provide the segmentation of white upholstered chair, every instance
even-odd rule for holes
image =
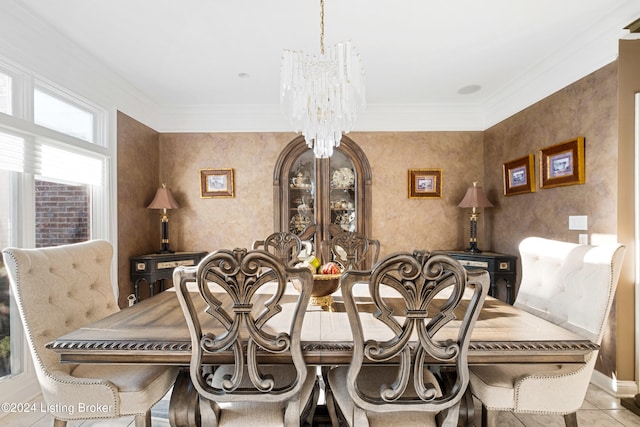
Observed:
[[[598,246],[582,245],[534,237],[523,239],[519,247],[522,265],[522,278],[515,306],[579,334],[597,344],[601,343],[605,325],[615,293],[624,254],[624,246],[617,244]],[[598,350],[591,352],[585,365],[496,365],[471,367],[471,391],[482,403],[483,425],[496,426],[497,411],[511,411],[517,413],[555,414],[563,415],[567,426],[577,426],[576,411],[582,406],[598,354]]]
[[[12,291],[15,297],[45,402],[49,411],[55,418],[55,426],[64,426],[67,420],[106,418],[134,415],[136,426],[151,425],[150,408],[165,395],[174,383],[177,371],[173,368],[158,366],[60,364],[58,355],[54,351],[44,348],[47,343],[60,336],[105,317],[119,310],[111,283],[112,246],[107,241],[96,240],[87,242],[40,249],[7,248],[3,250],[4,261],[9,275]],[[78,403],[97,405],[106,411],[92,412],[78,410]]]
[[[489,288],[489,274],[485,271],[467,272],[457,261],[445,255],[430,256],[425,252],[394,254],[380,261],[371,272],[350,271],[343,275],[341,289],[354,340],[354,348],[350,365],[333,368],[326,373],[328,385],[327,406],[334,425],[363,426],[456,426],[459,418],[459,404],[467,388],[469,378],[467,358],[470,335]],[[439,364],[448,366],[441,370]]]
[[[191,382],[201,397],[200,411],[202,426],[298,426],[311,424],[319,390],[315,369],[308,368],[303,358],[300,338],[302,324],[311,293],[313,280],[310,270],[286,267],[277,256],[262,250],[233,249],[216,251],[206,256],[197,267],[179,267],[174,270],[173,280],[177,290],[177,295],[189,328],[192,346],[190,369]],[[227,354],[232,363],[215,366],[206,363],[206,358],[217,353]],[[300,292],[286,292],[291,280],[300,280],[302,284]],[[261,360],[264,355],[280,359],[280,364],[270,365]]]

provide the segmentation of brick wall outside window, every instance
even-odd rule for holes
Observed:
[[[36,180],[36,247],[58,246],[64,244],[79,242],[89,240],[90,198],[89,187],[82,185],[72,185]]]

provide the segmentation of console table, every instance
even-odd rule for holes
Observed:
[[[481,252],[475,253],[464,251],[435,251],[438,253],[444,253],[458,260],[467,269],[482,269],[489,272],[491,283],[489,293],[492,297],[497,297],[496,288],[498,281],[504,282],[506,290],[506,303],[513,304],[515,297],[514,289],[516,282],[516,276],[517,256],[491,252]]]
[[[134,290],[135,302],[140,302],[139,287],[141,282],[145,282],[149,284],[149,295],[153,296],[155,292],[155,285],[159,284],[159,291],[164,291],[164,280],[167,279],[171,280],[174,268],[180,266],[195,266],[208,252],[176,252],[174,253],[150,254],[137,256],[130,258],[131,274],[131,280],[134,284]]]

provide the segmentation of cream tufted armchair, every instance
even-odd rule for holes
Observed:
[[[601,343],[605,325],[615,293],[625,249],[623,245],[613,244],[600,246],[580,245],[535,237],[523,239],[519,247],[522,261],[522,278],[515,306],[579,334],[597,344]],[[496,425],[497,411],[512,411],[516,413],[563,414],[566,426],[577,426],[576,412],[582,405],[599,351],[595,351],[589,356],[586,365],[498,365],[471,367],[471,391],[482,403],[483,425]]]
[[[68,420],[95,418],[111,418],[134,414],[136,426],[151,425],[150,408],[166,394],[173,384],[177,373],[175,369],[159,366],[61,364],[56,353],[45,348],[46,344],[55,338],[105,317],[119,310],[113,291],[110,272],[113,253],[110,243],[98,240],[43,249],[26,249],[8,248],[3,250],[4,261],[8,271],[13,294],[16,300],[44,399],[50,412],[56,419],[54,425],[63,427]],[[95,411],[82,410],[95,408]]]

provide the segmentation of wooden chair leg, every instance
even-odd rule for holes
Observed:
[[[577,418],[577,414],[575,411],[574,413],[566,414],[564,416],[565,426],[568,427],[578,427]]]
[[[135,417],[135,427],[151,427],[151,410],[149,409],[145,414],[137,415]]]

